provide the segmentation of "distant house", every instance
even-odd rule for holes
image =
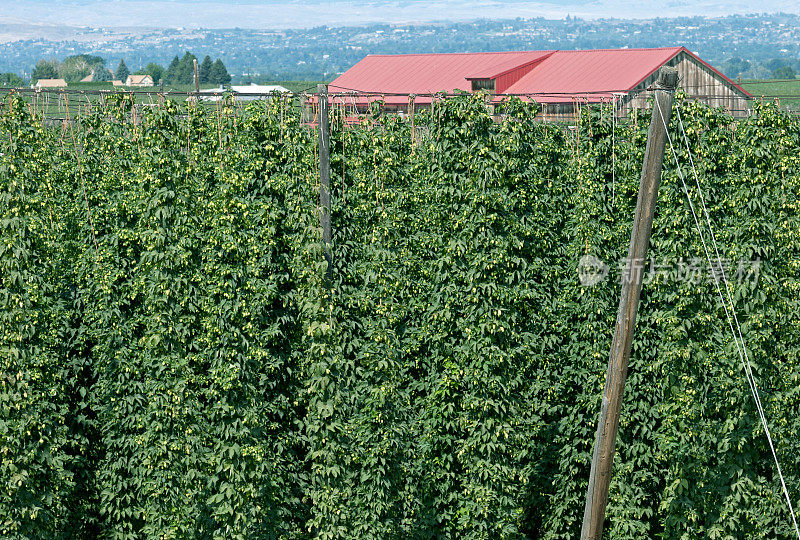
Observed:
[[[112,80],[112,85],[116,87],[121,87],[123,86],[123,82],[120,80]]]
[[[149,75],[137,75],[131,74],[126,78],[125,86],[140,87],[149,87],[154,86],[153,78]]]
[[[67,87],[66,80],[58,78],[60,79],[39,79],[36,84],[34,88],[60,88]]]
[[[511,94],[541,103],[543,115],[573,116],[582,104],[599,103],[614,104],[618,113],[625,114],[629,109],[649,107],[648,89],[655,81],[662,66],[677,66],[679,73],[679,84],[687,95],[716,107],[724,107],[736,115],[746,115],[751,96],[736,83],[683,46],[666,48],[563,51],[562,50],[451,54],[369,55],[329,84],[329,93],[354,92],[355,96],[346,98],[350,104],[355,98],[359,108],[365,108],[369,100],[382,99],[388,110],[406,111],[410,105],[410,94],[414,94],[414,108],[430,106],[433,93],[460,90],[468,92],[487,91],[497,103]],[[358,92],[369,93],[372,97],[359,97]]]

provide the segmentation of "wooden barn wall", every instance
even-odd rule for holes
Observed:
[[[689,97],[696,99],[713,107],[722,107],[731,112],[734,116],[740,117],[749,115],[749,102],[741,93],[713,71],[686,53],[683,52],[665,64],[678,67],[679,77],[679,85]],[[620,111],[623,116],[633,108],[645,109],[650,107],[650,97],[651,92],[643,91],[624,103]],[[649,77],[638,86],[637,90],[644,90],[654,83],[658,75],[658,71]]]

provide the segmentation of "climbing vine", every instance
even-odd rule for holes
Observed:
[[[480,96],[441,97],[412,119],[382,113],[378,104],[356,123],[348,107],[332,107],[333,265],[330,282],[320,239],[316,133],[284,99],[264,100],[243,110],[227,99],[214,108],[166,100],[140,110],[128,96],[113,96],[70,123],[47,126],[19,96],[5,99],[0,116],[0,532],[7,537],[222,538],[576,538],[580,527],[594,435],[619,294],[619,265],[627,250],[648,121],[612,122],[608,109],[586,109],[573,130],[535,120],[536,105],[513,99],[492,112]],[[691,179],[689,155],[681,144],[667,153],[637,327],[608,508],[609,538],[791,537],[791,521],[746,382],[711,280],[673,156]],[[688,140],[724,260],[748,265],[731,283],[739,317],[791,497],[800,504],[800,305],[800,123],[772,106],[759,106],[748,119],[733,120],[720,111],[679,99]],[[590,285],[579,279],[579,262],[588,255],[607,265],[606,278]]]

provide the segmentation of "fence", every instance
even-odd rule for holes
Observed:
[[[135,120],[141,116],[145,108],[155,106],[167,99],[185,102],[212,109],[222,110],[225,98],[229,96],[227,114],[239,114],[249,102],[279,98],[283,100],[287,112],[299,114],[305,123],[315,124],[318,116],[317,93],[307,91],[295,93],[236,93],[184,92],[149,90],[96,90],[17,88],[0,88],[0,111],[4,105],[7,96],[15,93],[24,96],[32,111],[50,125],[63,125],[88,112],[111,96],[127,96],[136,104],[132,111]],[[583,109],[593,106],[613,110],[618,121],[637,121],[631,113],[634,109],[650,110],[650,90],[637,90],[632,92],[540,93],[512,94],[486,94],[486,101],[496,109],[495,119],[502,120],[502,102],[513,97],[525,101],[535,101],[541,105],[537,117],[540,121],[576,125]],[[404,116],[435,108],[438,102],[464,94],[442,92],[418,94],[406,93],[368,92],[331,86],[332,91],[327,94],[331,108],[343,111],[349,124],[361,122],[372,112],[389,113]],[[774,102],[791,114],[800,114],[800,94],[765,94],[753,97],[749,102]],[[712,93],[698,93],[702,88],[692,88],[691,98],[713,107],[719,96]],[[733,117],[748,117],[752,112],[752,106],[741,109],[724,107]]]

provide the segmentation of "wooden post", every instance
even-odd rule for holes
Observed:
[[[320,223],[322,230],[322,238],[325,248],[325,258],[328,265],[326,273],[329,283],[332,276],[331,229],[331,202],[330,179],[330,131],[328,110],[329,108],[327,86],[320,83],[317,94],[319,115],[318,121],[319,137],[319,163],[320,185]]]
[[[194,82],[197,95],[199,98],[199,92],[200,90],[199,85],[198,64],[197,59],[194,59],[193,62]]]
[[[627,261],[623,274],[621,294],[594,448],[581,534],[581,540],[599,540],[602,535],[621,407],[641,289],[644,264],[650,238],[667,137],[665,125],[670,119],[678,73],[675,67],[662,67],[658,80],[655,85],[654,102],[645,154]]]
[[[412,153],[414,153],[415,133],[415,94],[410,94],[408,100],[409,98],[408,107],[408,114],[410,117],[411,131]]]

